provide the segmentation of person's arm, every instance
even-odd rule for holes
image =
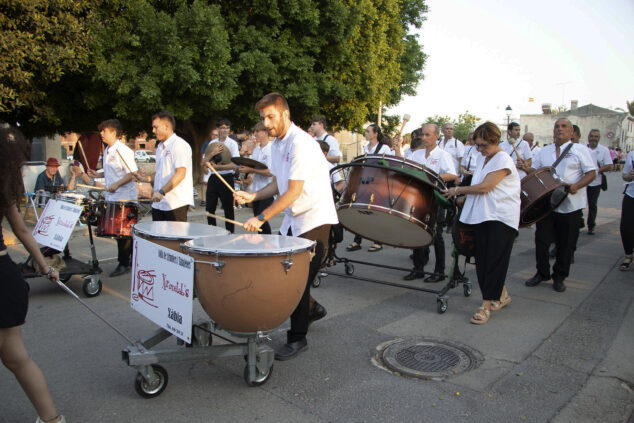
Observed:
[[[250,193],[243,191],[237,191],[234,195],[234,199],[241,205],[255,201],[261,200],[273,197],[279,193],[277,184],[275,176],[273,180],[266,186],[260,190],[254,193]]]
[[[37,262],[41,269],[50,269],[46,275],[52,282],[56,282],[59,278],[59,273],[47,264],[37,244],[31,233],[24,223],[16,205],[12,204],[7,211],[7,217],[13,232],[30,254],[33,259]]]
[[[39,174],[36,180],[36,183],[34,188],[34,192],[36,192],[45,188],[45,182],[44,178],[46,177],[43,172],[42,174]]]
[[[263,211],[264,220],[260,221],[257,217],[252,217],[244,224],[244,228],[248,231],[257,231],[263,223],[269,220],[285,209],[293,204],[300,196],[302,192],[304,184],[304,180],[289,180],[288,190],[283,195],[279,196],[273,204]],[[261,191],[257,192],[256,199],[260,199],[259,195]]]
[[[186,175],[186,169],[187,168],[183,167],[176,168],[174,173],[168,182],[164,186],[160,188],[166,194],[181,183],[184,179]],[[155,203],[161,201],[164,197],[164,195],[157,191],[158,192],[154,192],[152,199]]]
[[[268,168],[264,169],[257,169],[247,166],[240,166],[237,170],[238,173],[247,173],[258,174],[264,176],[269,177],[273,176]]]
[[[460,186],[452,188],[444,192],[443,195],[448,198],[461,194],[486,194],[495,188],[503,179],[505,177],[511,173],[511,170],[504,168],[488,173],[482,182],[478,184],[469,186]]]
[[[341,193],[344,188],[345,184],[345,182],[343,179],[335,183],[335,188],[337,192]]]
[[[68,185],[66,189],[70,191],[74,190],[75,189],[76,181],[76,174],[71,170],[70,172]]]
[[[577,183],[570,185],[568,189],[569,193],[574,195],[576,192],[585,187],[594,180],[596,176],[596,170],[587,171],[584,175]]]
[[[457,175],[449,173],[443,173],[438,176],[444,181],[447,182],[457,179]]]
[[[107,191],[112,193],[114,192],[122,186],[136,179],[132,173],[127,173],[125,176],[118,181],[112,184],[111,186],[107,187]]]
[[[339,163],[341,160],[341,156],[339,155],[328,155],[330,156],[326,156],[327,161],[331,162],[332,163]]]

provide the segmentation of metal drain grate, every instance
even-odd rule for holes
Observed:
[[[395,341],[382,351],[382,361],[388,369],[409,376],[426,379],[444,379],[478,367],[483,360],[482,354],[471,348],[453,341],[442,340],[431,338]]]

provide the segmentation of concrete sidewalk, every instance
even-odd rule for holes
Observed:
[[[467,265],[467,275],[473,282],[473,295],[465,298],[461,288],[450,290],[447,313],[437,314],[435,295],[333,276],[325,277],[312,294],[329,309],[326,318],[310,327],[308,350],[289,362],[276,362],[269,382],[257,388],[248,388],[242,378],[244,363],[241,357],[190,363],[168,363],[169,385],[159,397],[145,401],[134,392],[133,382],[137,372],[120,361],[120,352],[128,344],[66,294],[41,279],[31,280],[31,304],[24,335],[28,350],[43,370],[60,411],[73,422],[206,422],[210,421],[321,422],[401,422],[420,421],[459,422],[628,422],[634,408],[634,272],[618,272],[623,253],[618,232],[621,192],[617,174],[610,174],[610,191],[601,194],[597,236],[581,234],[566,293],[555,292],[550,281],[530,289],[522,283],[536,272],[532,229],[522,229],[513,249],[507,284],[513,303],[494,314],[486,325],[478,326],[468,323],[481,301],[473,265]],[[398,375],[377,365],[377,348],[399,339],[414,339],[431,337],[463,344],[481,353],[484,360],[478,368],[444,380],[426,380]],[[156,327],[129,307],[130,275],[109,279],[105,275],[103,295],[86,301],[96,310],[135,339],[145,336]],[[32,422],[36,415],[12,375],[0,367],[0,396],[7,399],[0,410],[0,422]],[[366,252],[371,243],[364,241],[364,250],[344,253],[352,235],[348,234],[338,253],[350,258],[405,267],[410,267],[409,251],[387,247],[376,253]],[[354,275],[400,283],[404,272],[356,265]],[[88,258],[87,239],[79,229],[71,239],[71,252],[76,256]],[[103,258],[116,256],[116,245],[111,239],[96,239],[97,254]],[[285,340],[284,327],[271,335],[275,346]],[[236,220],[245,221],[251,214],[251,209],[237,209]],[[80,293],[81,278],[73,277],[67,285]],[[203,212],[199,206],[189,220],[204,222]],[[12,257],[17,261],[23,253],[21,246],[10,247]],[[102,266],[106,275],[117,263],[105,261]],[[206,316],[200,307],[195,306],[196,317]],[[332,270],[343,273],[341,263]],[[272,224],[279,228],[279,217]]]

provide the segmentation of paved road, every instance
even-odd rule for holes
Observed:
[[[135,371],[119,359],[126,342],[63,292],[43,279],[31,279],[31,301],[24,337],[31,355],[42,367],[58,407],[73,422],[197,422],[252,421],[275,422],[380,422],[428,421],[449,422],[628,422],[634,408],[634,273],[615,270],[623,255],[618,230],[622,189],[618,174],[609,174],[610,191],[601,195],[597,236],[581,235],[566,293],[555,293],[550,282],[529,289],[522,282],[534,274],[533,230],[523,229],[514,245],[507,283],[513,302],[482,327],[468,323],[481,300],[473,266],[467,266],[467,275],[474,281],[473,296],[464,298],[461,289],[451,290],[446,314],[437,314],[435,295],[332,276],[325,278],[313,295],[329,309],[327,317],[310,328],[308,350],[292,361],[276,363],[270,380],[261,387],[248,388],[241,377],[245,362],[239,357],[203,362],[165,364],[170,380],[166,391],[155,399],[144,400],[134,392]],[[446,380],[434,381],[402,377],[379,367],[373,359],[379,346],[399,338],[424,337],[440,338],[464,344],[480,352],[485,359],[479,368]],[[101,296],[87,300],[93,308],[136,340],[156,327],[128,306],[130,275],[103,279],[104,290]],[[0,368],[0,422],[32,422],[36,416],[13,376],[4,368]],[[407,267],[409,251],[387,248],[376,254],[365,250],[344,254],[348,257]],[[403,272],[356,265],[355,275],[400,282]],[[78,228],[69,245],[74,256],[89,259],[85,229]],[[106,259],[116,256],[116,244],[108,239],[96,239],[99,258]],[[282,328],[271,336],[273,346],[285,341]],[[81,279],[75,276],[67,285],[80,294]],[[9,248],[15,261],[24,255],[19,245]],[[106,274],[114,268],[114,260],[101,260]],[[204,221],[200,208],[192,216],[192,221]],[[238,219],[244,220],[251,210],[237,210]],[[205,314],[197,305],[195,315],[202,318]],[[343,272],[341,264],[332,270]],[[344,246],[352,239],[347,235]]]

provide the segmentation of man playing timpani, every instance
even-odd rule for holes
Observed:
[[[272,147],[272,161],[270,170],[274,178],[270,184],[255,193],[239,191],[235,194],[236,200],[241,204],[264,199],[278,195],[277,199],[259,215],[250,219],[244,224],[244,228],[250,231],[257,231],[262,225],[283,210],[285,214],[280,230],[280,234],[297,236],[317,242],[315,255],[311,261],[306,287],[300,302],[291,316],[291,327],[287,334],[287,343],[276,352],[275,357],[278,361],[292,358],[307,347],[306,333],[311,322],[325,316],[326,310],[315,301],[312,312],[310,308],[310,285],[321,267],[328,241],[331,225],[338,223],[337,215],[332,197],[328,163],[322,153],[319,146],[310,135],[290,121],[290,110],[286,100],[280,93],[269,93],[256,103],[256,107],[270,135],[275,137]]]

